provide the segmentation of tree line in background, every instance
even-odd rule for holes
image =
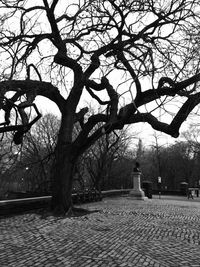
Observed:
[[[114,132],[101,138],[88,150],[84,153],[77,163],[74,173],[73,192],[80,192],[87,189],[95,189],[100,192],[104,190],[132,188],[132,173],[135,160],[140,161],[142,170],[142,182],[149,181],[153,183],[153,189],[157,189],[158,176],[162,177],[162,190],[171,191],[176,191],[180,190],[180,182],[186,182],[192,187],[199,186],[200,160],[200,143],[198,139],[200,129],[196,126],[191,126],[192,131],[187,131],[182,134],[182,140],[170,145],[160,145],[158,132],[154,134],[154,140],[151,146],[146,147],[140,139],[138,140],[139,133],[130,133],[128,127],[122,131]],[[50,179],[51,166],[54,159],[54,150],[60,121],[54,114],[46,114],[32,129],[25,137],[23,144],[20,148],[13,144],[10,146],[8,141],[13,138],[8,133],[2,141],[1,145],[0,160],[0,198],[2,199],[14,197],[14,192],[19,192],[38,196],[51,194],[52,188],[52,183]],[[73,134],[76,135],[76,128]]]
[[[198,139],[200,129],[196,126],[190,126],[186,132],[184,132],[179,140],[172,144],[164,145],[159,145],[159,135],[155,133],[154,136],[155,139],[150,148],[146,149],[142,148],[141,158],[143,175],[142,176],[142,181],[147,180],[153,182],[153,189],[158,189],[158,177],[161,177],[161,184],[162,190],[169,191],[180,191],[180,184],[184,182],[188,183],[189,187],[199,187],[200,183],[200,143]]]

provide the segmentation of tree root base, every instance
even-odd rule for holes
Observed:
[[[71,217],[76,217],[85,216],[92,213],[99,212],[99,210],[90,210],[73,206],[69,208],[67,212],[63,212],[65,211],[59,209],[53,210],[48,209],[40,211],[41,217],[42,219],[46,219],[46,218],[51,216],[58,217],[64,217],[62,218]]]

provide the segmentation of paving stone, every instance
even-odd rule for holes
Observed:
[[[31,266],[52,267],[56,266],[61,267],[138,267],[142,266],[155,267],[200,267],[200,199],[192,200],[188,200],[181,197],[165,197],[144,201],[133,200],[126,197],[118,197],[114,198],[106,198],[102,202],[98,202],[81,205],[81,207],[91,210],[99,210],[84,216],[68,218],[55,218],[50,216],[45,219],[38,214],[26,214],[10,217],[0,219],[0,267],[26,267]]]

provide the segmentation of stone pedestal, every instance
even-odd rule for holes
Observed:
[[[148,199],[149,198],[145,197],[144,191],[141,189],[140,180],[141,172],[133,172],[133,190],[130,191],[129,196],[130,197],[133,199],[142,200]]]

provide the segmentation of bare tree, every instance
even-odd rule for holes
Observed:
[[[51,172],[50,167],[53,161],[54,157],[54,151],[56,144],[57,139],[57,135],[59,128],[60,123],[58,118],[54,115],[49,113],[43,116],[40,121],[39,121],[33,126],[31,130],[24,139],[24,142],[20,152],[21,152],[20,169],[26,169],[26,175],[25,179],[29,185],[29,190],[33,191],[37,191],[37,193],[49,193],[51,188],[50,173]]]
[[[125,129],[108,134],[106,134],[99,139],[87,152],[83,154],[82,159],[82,163],[84,164],[84,168],[88,173],[93,185],[100,193],[102,188],[105,190],[106,188],[105,183],[107,183],[109,179],[110,174],[114,161],[119,160],[125,155],[130,145],[131,139],[135,136],[129,132],[127,127]]]
[[[0,180],[2,192],[15,190],[20,191],[29,191],[34,192],[38,194],[45,193],[49,193],[50,188],[51,184],[50,177],[50,165],[52,164],[59,126],[59,119],[55,115],[51,114],[47,114],[42,117],[40,121],[35,124],[27,134],[24,140],[23,145],[17,147],[10,143],[10,139],[12,139],[12,134],[6,134],[1,142],[0,163],[1,171]]]
[[[12,179],[9,179],[8,180],[10,171],[16,163],[17,161],[17,151],[13,151],[11,146],[10,145],[9,141],[10,139],[10,134],[5,134],[3,137],[3,138],[0,143],[0,198],[4,198],[3,197],[5,193],[8,189],[10,184],[12,181]]]
[[[193,124],[190,124],[188,128],[185,132],[182,133],[182,136],[187,144],[188,148],[188,157],[193,163],[191,171],[190,180],[193,180],[193,185],[200,186],[200,178],[199,174],[200,170],[200,141],[199,136],[200,130],[198,122]]]
[[[1,124],[0,132],[15,131],[14,140],[16,144],[22,143],[23,136],[41,116],[35,104],[35,98],[39,95],[46,97],[54,102],[59,108],[61,115],[61,122],[55,150],[55,161],[52,167],[53,188],[52,207],[54,212],[65,213],[72,207],[71,194],[74,167],[79,156],[103,135],[117,129],[121,129],[127,124],[142,122],[147,122],[156,130],[164,132],[174,137],[178,137],[180,127],[190,113],[200,103],[200,95],[197,84],[200,79],[198,59],[195,58],[197,53],[193,45],[198,32],[199,22],[199,0],[179,0],[159,1],[145,0],[141,1],[109,0],[96,1],[84,0],[67,1],[57,0],[50,1],[46,0],[31,1],[11,0],[6,1],[0,0],[1,13],[0,50],[1,60],[0,107],[4,112],[4,120]],[[105,111],[87,117],[88,107],[83,107],[81,99],[85,91],[89,96],[103,106]],[[74,140],[73,136],[73,129],[76,122],[81,124],[81,130]],[[169,106],[180,98],[182,100],[173,112]],[[169,113],[167,120],[163,121],[158,114]],[[11,112],[15,113],[15,121],[10,119]],[[32,116],[28,116],[30,109],[34,109]],[[94,127],[100,123],[100,127],[93,131]],[[20,116],[22,124],[18,124]]]

